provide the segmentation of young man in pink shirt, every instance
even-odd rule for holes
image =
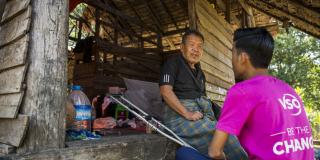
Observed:
[[[236,135],[241,144],[248,154],[250,160],[314,160],[313,142],[310,124],[306,115],[302,101],[294,89],[284,82],[274,77],[268,75],[268,69],[273,53],[274,45],[274,41],[269,32],[261,28],[248,28],[246,29],[238,29],[234,35],[234,42],[232,54],[232,62],[236,83],[228,92],[216,129],[214,136],[209,148],[209,157],[216,159],[224,159],[223,147],[229,135]]]

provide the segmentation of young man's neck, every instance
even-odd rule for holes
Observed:
[[[245,79],[251,79],[253,77],[261,75],[269,75],[268,70],[269,69],[263,68],[257,68],[253,69],[251,71],[247,72],[246,76],[245,74]]]

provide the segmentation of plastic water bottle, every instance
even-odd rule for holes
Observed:
[[[91,104],[88,98],[81,90],[81,86],[77,85],[75,85],[72,87],[72,91],[68,98],[73,104],[76,114],[74,119],[74,123],[72,129],[79,131],[81,130],[85,130],[90,132],[91,130],[92,125],[91,121],[93,120],[93,109],[91,106]]]

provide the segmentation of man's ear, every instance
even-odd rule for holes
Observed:
[[[246,52],[241,52],[239,56],[239,61],[241,64],[245,64],[250,62],[250,58]]]
[[[184,46],[185,47],[183,43],[180,44],[180,50],[182,54],[184,50]]]

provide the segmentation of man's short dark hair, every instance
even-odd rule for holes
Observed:
[[[271,61],[273,54],[274,46],[274,42],[273,38],[269,32],[266,29],[262,28],[247,28],[243,29],[238,29],[235,31],[233,41],[234,41],[234,45],[238,52],[236,53],[245,52],[249,55],[251,64],[256,68],[268,68],[269,65]]]
[[[187,30],[182,37],[182,44],[186,44],[187,37],[191,35],[194,35],[199,37],[203,40],[201,41],[204,41],[204,37],[203,36],[199,31],[195,30]]]

